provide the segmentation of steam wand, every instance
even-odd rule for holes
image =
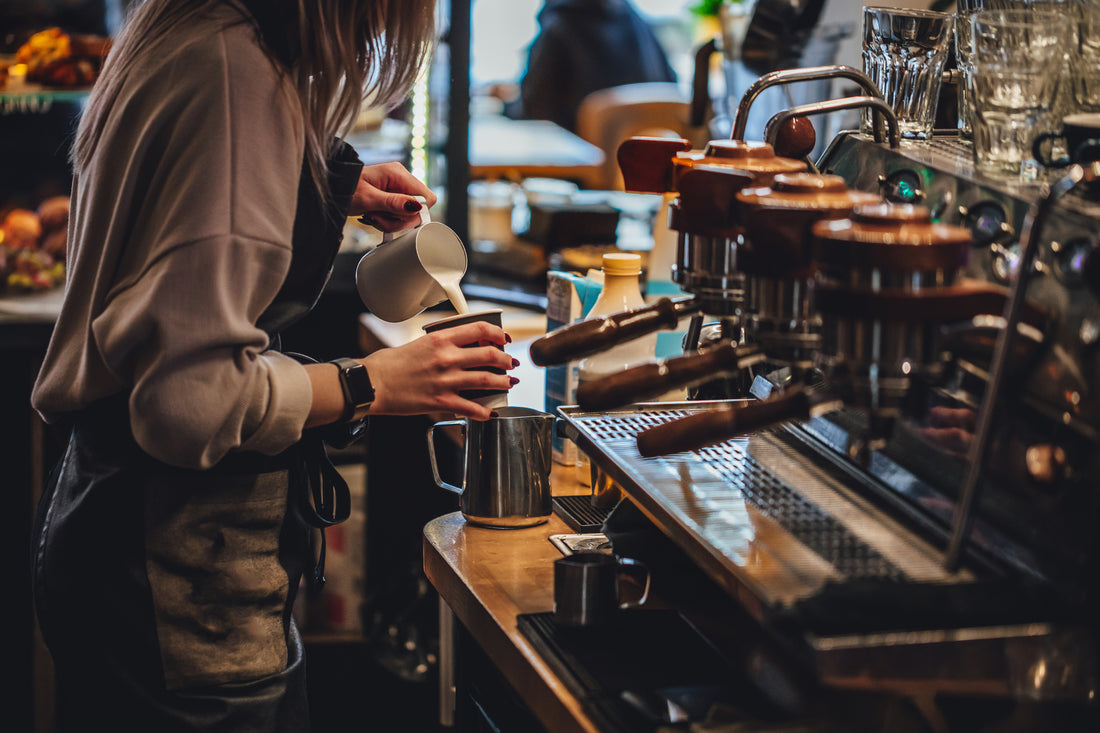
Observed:
[[[1029,210],[1022,231],[1024,246],[1020,256],[1016,278],[1009,294],[1004,316],[1004,325],[995,343],[985,395],[976,419],[975,433],[968,454],[968,468],[955,511],[952,532],[944,558],[944,568],[949,572],[957,571],[969,536],[973,518],[973,510],[981,490],[981,475],[988,448],[994,415],[1007,368],[1008,356],[1012,353],[1019,323],[1024,309],[1027,289],[1039,249],[1039,234],[1056,201],[1076,187],[1079,183],[1100,180],[1100,162],[1092,162],[1087,168],[1077,164],[1070,167],[1065,175],[1052,184],[1043,184],[1040,197]]]
[[[808,68],[779,70],[765,74],[758,79],[747,89],[740,102],[735,115],[731,136],[735,140],[744,140],[750,107],[758,96],[766,89],[772,86],[807,81],[840,78],[846,78],[857,83],[867,96],[882,99],[882,94],[866,74],[850,66],[838,65],[830,65]]]

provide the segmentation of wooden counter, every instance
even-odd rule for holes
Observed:
[[[548,731],[567,733],[577,731],[593,733],[599,729],[584,713],[579,703],[517,628],[517,614],[551,611],[553,607],[553,562],[562,555],[547,539],[552,534],[573,532],[561,519],[553,515],[547,524],[519,530],[501,530],[475,527],[466,523],[459,512],[432,520],[424,529],[424,566],[427,576],[444,601]]]

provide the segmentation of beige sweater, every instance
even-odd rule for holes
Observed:
[[[290,264],[292,231],[304,142],[296,97],[261,50],[249,25],[225,23],[240,18],[234,10],[222,9],[219,16],[180,30],[171,43],[156,49],[125,84],[90,164],[74,178],[66,298],[31,399],[47,422],[108,396],[127,392],[134,438],[149,455],[172,465],[207,468],[235,449],[277,454],[299,439],[311,405],[311,386],[304,367],[284,355],[266,351],[268,338],[255,322],[277,293]]]

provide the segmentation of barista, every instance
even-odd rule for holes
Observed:
[[[400,165],[362,166],[351,148],[333,140],[356,119],[364,95],[395,105],[406,95],[433,47],[435,9],[433,0],[146,0],[129,17],[89,99],[76,137],[66,297],[31,400],[48,423],[69,432],[67,449],[46,489],[33,536],[36,611],[57,672],[59,730],[304,731],[309,728],[302,645],[290,613],[300,576],[321,582],[319,528],[347,514],[346,488],[325,458],[321,438],[369,415],[447,412],[485,421],[491,411],[458,395],[461,390],[510,388],[504,331],[483,323],[458,327],[361,358],[314,364],[278,351],[278,333],[310,311],[331,269],[346,216],[369,216],[384,231],[400,230],[419,220],[419,195],[434,203],[433,194]]]

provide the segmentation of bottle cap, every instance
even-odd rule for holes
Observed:
[[[612,275],[638,275],[641,271],[641,255],[633,253],[605,253],[602,258],[602,269],[605,274]]]

